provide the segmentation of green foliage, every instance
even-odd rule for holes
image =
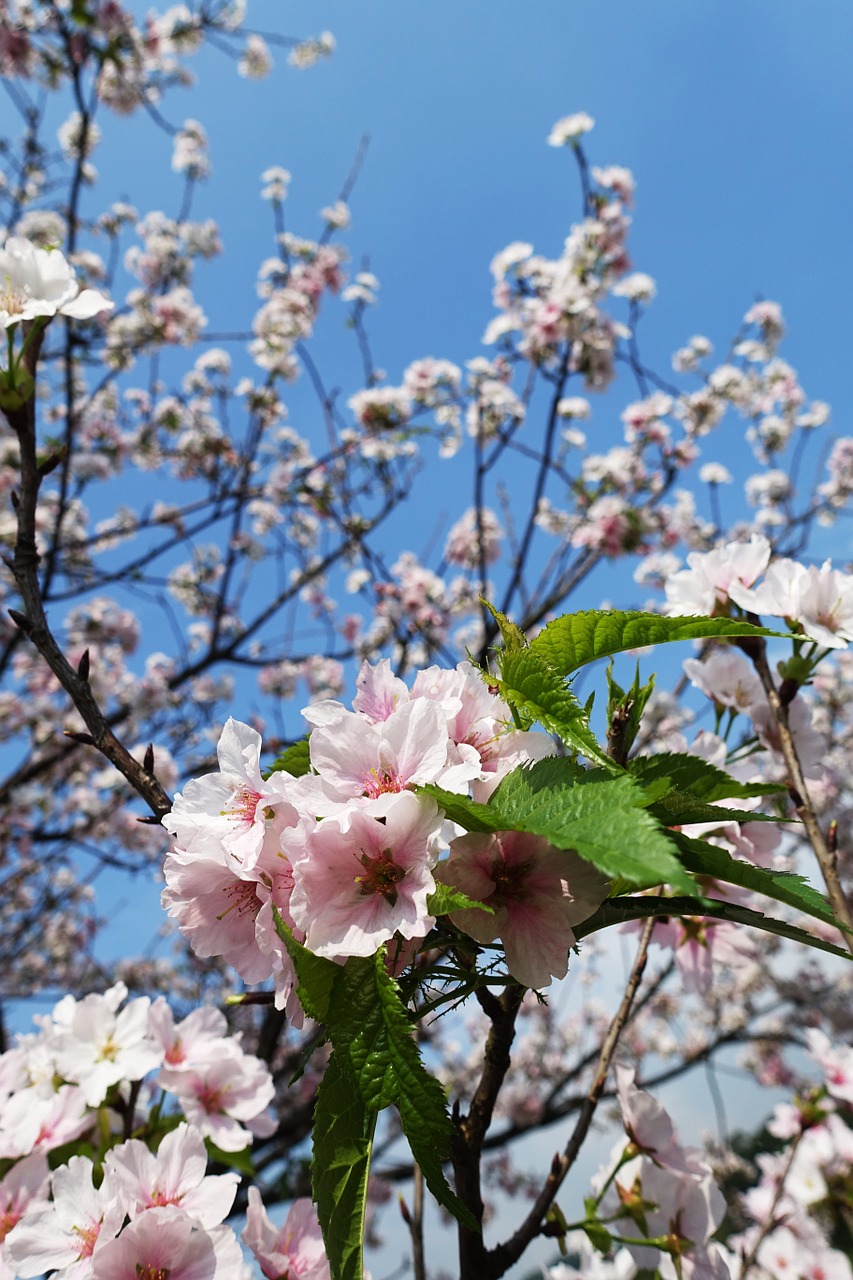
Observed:
[[[261,775],[266,779],[276,772],[286,772],[297,778],[308,774],[311,768],[308,735],[289,746],[277,757],[269,768]]]
[[[634,758],[627,768],[647,791],[656,783],[659,789],[657,795],[665,795],[668,790],[688,793],[697,799],[710,803],[725,799],[752,798],[776,794],[786,791],[782,783],[742,783],[712,764],[688,753],[662,753],[652,756]]]
[[[695,875],[709,877],[760,893],[796,909],[824,923],[840,927],[827,901],[802,877],[794,873],[769,870],[732,857],[726,850],[699,839],[692,839],[681,833],[674,833],[673,838],[680,849],[683,864]]]
[[[205,1146],[210,1160],[215,1163],[234,1170],[250,1179],[254,1179],[258,1175],[252,1160],[252,1149],[251,1145],[237,1152],[226,1152],[213,1143],[210,1138],[204,1138]]]
[[[525,715],[530,723],[539,722],[549,732],[556,734],[568,745],[605,769],[613,771],[620,769],[600,746],[589,725],[588,714],[568,687],[562,675],[529,648],[523,651],[504,652],[500,658],[500,678],[495,682],[501,696],[513,707]]]
[[[639,668],[638,662],[631,688],[623,690],[613,677],[611,661],[606,672],[608,691],[607,720],[607,736],[609,753],[617,763],[624,764],[639,732],[643,713],[654,688],[655,680],[653,675],[645,685],[640,685]]]
[[[550,622],[530,644],[530,652],[544,659],[552,669],[564,676],[597,659],[633,649],[690,639],[773,636],[783,634],[729,618],[687,617],[669,617],[637,611],[591,610],[564,615]]]
[[[363,1264],[362,1257],[366,1198],[376,1114],[368,1110],[359,1091],[353,1087],[350,1073],[335,1050],[330,1058],[317,1094],[314,1118],[312,1168],[312,1186],[333,1280],[363,1280]]]
[[[736,904],[684,896],[667,898],[643,896],[608,898],[589,919],[572,929],[578,940],[613,925],[653,917],[665,919],[672,917],[701,917],[746,925],[828,953],[849,961],[853,958],[847,950],[824,941],[796,927]]]
[[[501,783],[489,801],[506,829],[525,830],[542,836],[557,848],[574,850],[610,878],[620,876],[636,887],[650,887],[665,883],[690,894],[696,886],[680,865],[671,839],[646,810],[646,798],[640,787],[626,774],[614,777],[599,770],[583,771],[571,760],[551,757],[509,774]]]
[[[350,957],[343,966],[314,955],[295,940],[279,913],[275,911],[276,928],[287,946],[297,973],[299,998],[308,1014],[322,1022],[334,1050],[317,1098],[314,1121],[313,1185],[321,1226],[332,1266],[332,1280],[360,1280],[364,1200],[375,1119],[379,1111],[393,1104],[397,1107],[403,1131],[432,1195],[470,1229],[476,1229],[476,1222],[448,1185],[441,1165],[450,1157],[451,1123],[442,1086],[424,1067],[398,987],[385,969],[385,947],[370,957]]]
[[[437,882],[435,892],[428,897],[428,910],[430,914],[436,917],[449,914],[455,911],[470,909],[477,909],[492,913],[492,908],[487,906],[480,902],[469,898],[461,891],[452,886]]]

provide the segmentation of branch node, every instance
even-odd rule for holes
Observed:
[[[153,743],[149,743],[144,754],[143,767],[146,773],[153,776],[154,770],[154,752]]]
[[[79,661],[77,668],[77,675],[84,682],[88,683],[90,670],[90,655],[88,647],[83,653]]]
[[[94,737],[90,734],[86,732],[64,730],[64,736],[83,745],[92,746],[96,745]]]
[[[34,628],[35,624],[25,615],[14,609],[9,609],[8,613],[15,624],[25,635],[30,636]]]

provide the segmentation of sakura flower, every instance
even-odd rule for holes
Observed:
[[[0,251],[0,326],[7,329],[21,322],[62,314],[70,318],[89,319],[112,308],[114,304],[101,294],[91,289],[80,289],[73,269],[59,249],[40,249],[23,237],[10,236]]]
[[[164,1137],[155,1156],[140,1140],[129,1140],[107,1153],[105,1167],[108,1176],[120,1191],[123,1204],[132,1218],[151,1207],[176,1205],[197,1219],[202,1226],[208,1228],[220,1224],[230,1212],[240,1179],[235,1172],[206,1177],[207,1154],[201,1134],[183,1123]]]
[[[766,568],[771,554],[770,542],[761,535],[753,534],[749,543],[733,542],[706,553],[694,552],[687,556],[688,569],[680,571],[667,579],[665,586],[667,599],[666,612],[672,615],[699,614],[711,614],[730,598],[740,603],[737,594],[739,586],[751,586]]]
[[[694,685],[720,706],[743,711],[755,703],[763,700],[764,696],[760,680],[754,669],[745,657],[736,651],[715,649],[704,662],[696,659],[686,659],[683,664],[684,671]]]
[[[152,1003],[149,1012],[149,1034],[164,1052],[164,1066],[172,1071],[191,1067],[201,1062],[210,1060],[220,1054],[222,1042],[228,1035],[228,1025],[224,1015],[220,1010],[208,1005],[194,1010],[179,1023],[175,1024],[171,1008],[162,996]]]
[[[549,146],[561,146],[569,144],[576,145],[582,136],[592,130],[595,123],[594,119],[584,112],[579,112],[560,119],[553,126],[547,140]]]
[[[467,790],[467,783],[480,772],[479,760],[472,751],[459,762],[449,756],[450,741],[444,715],[439,707],[423,699],[404,702],[382,722],[373,725],[359,715],[342,710],[333,721],[319,724],[310,736],[311,761],[325,786],[341,801],[357,798],[373,799],[384,794],[403,792],[409,785],[435,782],[450,790]]]
[[[161,1077],[162,1084],[177,1095],[187,1120],[204,1136],[209,1137],[224,1151],[240,1151],[251,1143],[252,1135],[268,1136],[276,1130],[276,1124],[265,1112],[276,1091],[269,1070],[260,1059],[243,1053],[234,1040],[225,1042],[221,1056],[215,1061],[186,1072],[162,1072]]]
[[[294,920],[305,930],[305,945],[318,956],[370,955],[398,932],[406,939],[426,936],[434,921],[427,911],[427,898],[436,889],[431,869],[435,861],[434,843],[442,821],[436,802],[406,792],[384,796],[365,807],[349,807],[335,816],[324,818],[307,837],[304,855],[294,862],[294,887],[290,905]]]
[[[845,1045],[833,1046],[825,1033],[811,1027],[806,1034],[809,1052],[823,1072],[825,1084],[830,1095],[853,1105],[853,1049]]]
[[[799,609],[796,616],[806,634],[822,646],[829,648],[844,648],[853,637],[853,577],[832,568],[828,560],[820,569],[814,566],[809,567],[800,585]]]
[[[498,936],[504,944],[508,969],[519,982],[536,989],[550,984],[552,977],[564,977],[568,968],[568,951],[575,941],[571,926],[589,918],[607,895],[607,882],[601,874],[572,852],[557,850],[541,837],[521,832],[505,832],[492,835],[471,834],[452,841],[450,859],[440,867],[441,879],[492,910],[467,909],[451,913],[453,923],[481,943],[493,942]]]
[[[172,810],[162,821],[183,849],[189,852],[203,850],[216,859],[218,850],[222,849],[226,861],[238,875],[251,871],[259,857],[268,823],[281,827],[294,824],[297,818],[296,810],[285,800],[290,776],[276,771],[267,782],[260,775],[261,736],[249,726],[229,717],[222,732],[217,749],[220,772],[191,780],[175,798]]]
[[[62,1268],[64,1280],[86,1280],[94,1274],[94,1256],[101,1247],[118,1234],[126,1214],[126,1208],[107,1179],[96,1189],[93,1185],[93,1163],[84,1156],[71,1156],[66,1165],[61,1165],[53,1175],[53,1203],[33,1205],[6,1239],[5,1256],[17,1275],[27,1280],[55,1268]]]
[[[8,1268],[4,1247],[5,1239],[23,1216],[28,1207],[46,1204],[49,1185],[49,1171],[46,1157],[40,1153],[35,1153],[15,1163],[0,1181],[0,1280],[13,1280],[13,1272]]]
[[[240,1238],[251,1250],[268,1280],[278,1280],[283,1276],[297,1276],[302,1280],[329,1280],[330,1270],[316,1212],[310,1200],[305,1198],[295,1200],[282,1227],[277,1229],[270,1220],[258,1189],[250,1186],[248,1194],[247,1224]]]
[[[148,1036],[148,1012],[150,1001],[147,997],[135,999],[119,1012],[118,1008],[127,994],[125,983],[118,983],[103,995],[91,994],[79,1002],[67,996],[54,1010],[54,1019],[62,1027],[55,1034],[54,1048],[57,1070],[67,1080],[79,1085],[87,1103],[93,1107],[99,1106],[110,1087],[122,1080],[138,1081],[162,1061],[161,1051]]]
[[[199,1226],[192,1217],[174,1206],[151,1209],[129,1223],[117,1238],[104,1245],[93,1260],[92,1280],[154,1280],[158,1277],[166,1277],[170,1280],[214,1280],[218,1270],[216,1252],[211,1234]]]
[[[691,1167],[687,1152],[676,1142],[672,1122],[666,1110],[653,1096],[635,1085],[635,1069],[624,1063],[617,1063],[614,1068],[618,1098],[625,1130],[632,1143],[644,1154],[660,1165],[687,1172]]]

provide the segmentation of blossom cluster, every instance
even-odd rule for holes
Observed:
[[[236,1173],[207,1174],[209,1142],[222,1161],[251,1144],[253,1136],[269,1136],[276,1127],[267,1110],[275,1089],[267,1065],[242,1049],[239,1036],[229,1036],[225,1016],[206,1005],[176,1023],[167,1001],[142,998],[126,1001],[127,988],[120,982],[101,995],[63,997],[48,1016],[38,1018],[39,1032],[17,1036],[17,1043],[0,1057],[0,1157],[5,1171],[0,1183],[0,1274],[10,1280],[50,1273],[66,1280],[122,1280],[163,1273],[186,1280],[231,1280],[245,1274],[240,1244],[224,1221],[231,1211],[240,1179]],[[296,1203],[280,1233],[268,1221],[258,1191],[253,1187],[244,1239],[270,1276],[298,1263],[316,1280],[327,1280],[328,1270],[316,1216],[306,1201]]]
[[[277,1004],[300,1020],[289,953],[275,926],[275,910],[313,953],[342,962],[347,956],[367,956],[393,940],[410,955],[436,922],[429,905],[438,879],[484,907],[468,906],[450,914],[454,924],[483,944],[502,940],[509,970],[521,983],[537,988],[566,973],[573,926],[592,913],[606,894],[606,879],[573,853],[557,850],[538,837],[514,832],[463,836],[433,798],[416,790],[426,784],[484,801],[511,769],[554,752],[548,735],[514,729],[508,708],[466,662],[451,670],[433,667],[420,671],[410,690],[385,661],[362,665],[352,711],[333,699],[316,702],[302,712],[309,725],[310,770],[297,778],[283,768],[261,775],[261,737],[253,728],[229,719],[219,742],[219,772],[187,783],[164,822],[177,842],[166,859],[163,904],[199,956],[223,956],[248,984],[274,978]],[[440,850],[449,843],[450,857],[438,864]]]

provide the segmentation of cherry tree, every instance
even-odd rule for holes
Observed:
[[[628,241],[636,183],[626,167],[594,163],[594,120],[583,111],[556,121],[543,139],[578,170],[578,214],[556,252],[516,241],[492,258],[494,313],[459,362],[416,354],[393,383],[374,361],[370,316],[380,281],[344,247],[364,147],[309,238],[287,228],[288,171],[271,166],[258,183],[257,311],[213,336],[203,308],[206,263],[223,252],[216,223],[197,211],[211,165],[202,124],[171,119],[172,88],[191,84],[193,56],[209,44],[245,78],[309,69],[335,47],[328,32],[299,40],[252,29],[239,2],[178,5],[140,20],[114,0],[10,0],[0,6],[0,67],[18,129],[4,144],[0,399],[2,766],[3,999],[65,991],[32,1032],[3,1033],[0,1057],[0,1269],[8,1276],[220,1278],[249,1274],[359,1277],[383,1199],[398,1182],[417,1280],[432,1274],[425,1191],[446,1211],[464,1279],[508,1275],[538,1239],[554,1239],[551,1277],[851,1277],[852,1047],[850,1041],[850,701],[853,577],[808,553],[813,533],[846,512],[853,487],[851,439],[830,437],[828,406],[809,399],[781,353],[785,325],[777,303],[752,304],[722,361],[706,336],[694,336],[656,373],[640,342],[656,283],[631,265]],[[732,1144],[686,1148],[653,1089],[738,1046],[754,1085],[787,1088],[747,1158]],[[183,187],[176,212],[98,201],[97,144],[129,116],[148,116]],[[173,950],[107,964],[97,944],[106,872],[162,878],[158,918]],[[430,555],[400,541],[401,516],[450,483],[469,496]],[[624,1131],[585,1195],[568,1180],[598,1114],[611,1104]],[[360,381],[344,390],[315,351],[319,318],[335,317],[360,364]],[[593,453],[583,425],[624,384],[620,442]],[[517,1139],[536,1129],[558,1133],[554,1159],[531,1172],[516,1160]],[[618,932],[634,952],[616,1000],[595,993]],[[694,642],[670,689],[654,684],[648,648]],[[578,592],[606,567],[620,607],[575,611]],[[724,523],[719,495],[748,456],[747,509]],[[287,409],[300,381],[312,390],[312,426],[296,430]],[[517,1220],[495,1231],[487,1210],[498,1192],[511,1191]],[[547,997],[561,981],[582,993],[567,1016]],[[291,1202],[281,1226],[266,1210]],[[580,698],[591,673],[598,703]]]

